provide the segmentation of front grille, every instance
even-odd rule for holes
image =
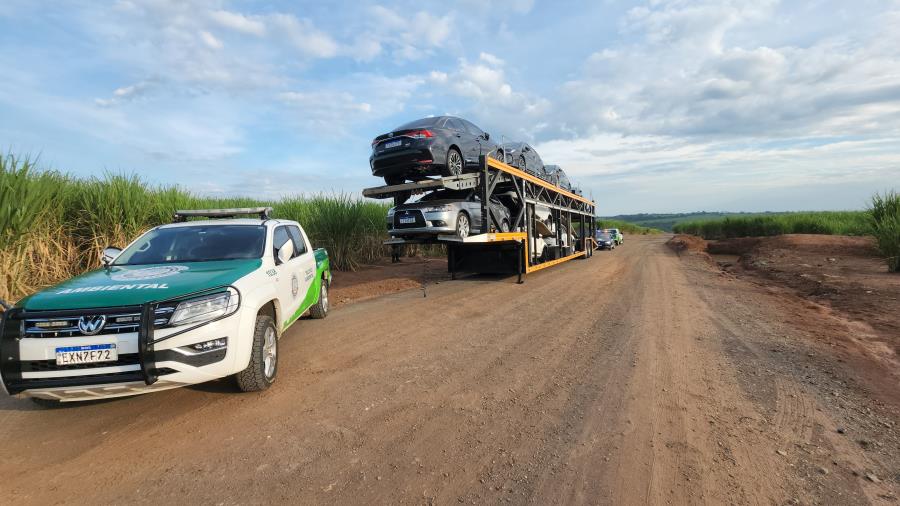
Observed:
[[[76,364],[57,365],[55,360],[21,361],[21,372],[45,372],[71,370],[81,370],[108,367],[112,367],[132,365],[139,365],[140,361],[137,353],[131,354],[121,354],[116,361]]]
[[[87,310],[82,314],[53,317],[43,317],[25,318],[24,323],[25,338],[44,338],[69,337],[85,335],[79,329],[79,318],[88,317],[100,314]],[[106,314],[106,323],[98,335],[129,333],[138,331],[140,316],[139,307],[115,313]],[[167,324],[175,308],[174,306],[164,306],[157,309],[154,324],[158,328]]]
[[[394,215],[394,229],[413,228],[421,228],[427,226],[422,213],[420,210],[403,210],[401,211],[396,211]],[[410,223],[402,223],[401,218],[412,218],[415,220]]]

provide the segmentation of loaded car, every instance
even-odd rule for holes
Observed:
[[[384,178],[387,185],[400,184],[407,180],[421,180],[431,176],[454,176],[478,169],[481,155],[500,158],[499,146],[491,140],[491,136],[469,121],[451,116],[437,116],[416,120],[394,128],[391,132],[380,135],[372,141],[372,152],[370,156],[370,165],[373,175]]]
[[[571,184],[564,170],[557,165],[545,165],[546,174],[545,179],[549,182],[566,190],[571,190],[572,188]]]
[[[306,313],[315,318],[324,318],[328,310],[328,288],[332,278],[326,250],[312,248],[304,229],[295,221],[268,218],[269,208],[179,211],[175,223],[159,226],[143,234],[123,250],[108,247],[104,252],[104,266],[24,298],[0,318],[0,380],[6,392],[41,399],[73,401],[130,395],[183,386],[233,376],[241,391],[266,390],[275,380],[278,367],[278,340],[286,329]],[[239,214],[258,213],[258,218],[232,219]]]
[[[462,239],[481,229],[482,222],[481,199],[476,190],[452,190],[444,189],[429,193],[417,201],[393,207],[387,213],[387,228],[391,236],[407,239],[447,234],[454,234]],[[491,226],[502,232],[509,232],[510,212],[497,197],[491,197],[489,207],[495,217]]]
[[[503,153],[504,162],[537,177],[546,179],[547,175],[544,164],[536,150],[528,144],[523,142],[510,142],[502,144],[501,148]]]

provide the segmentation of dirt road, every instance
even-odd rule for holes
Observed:
[[[698,259],[673,253],[664,244],[666,238],[630,237],[621,248],[531,275],[521,287],[513,279],[480,277],[445,282],[340,307],[323,320],[300,322],[282,340],[278,384],[262,395],[238,394],[225,382],[119,400],[45,410],[20,399],[0,399],[0,503],[237,503],[370,504],[390,503],[677,504],[849,504],[897,502],[900,465],[896,406],[856,376],[848,362],[817,341],[816,330],[792,325],[797,307],[763,289],[726,276]]]

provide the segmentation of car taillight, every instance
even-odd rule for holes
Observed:
[[[429,138],[433,137],[433,133],[429,130],[418,130],[407,133],[407,135],[411,137],[416,139]]]
[[[371,145],[373,148],[381,141],[377,138],[372,140]]]

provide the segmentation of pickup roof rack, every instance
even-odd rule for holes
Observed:
[[[231,218],[241,215],[258,215],[261,220],[269,219],[269,215],[272,211],[272,207],[256,207],[254,208],[239,208],[217,209],[191,210],[177,210],[174,214],[174,222],[184,222],[191,218],[199,217],[206,218]]]

